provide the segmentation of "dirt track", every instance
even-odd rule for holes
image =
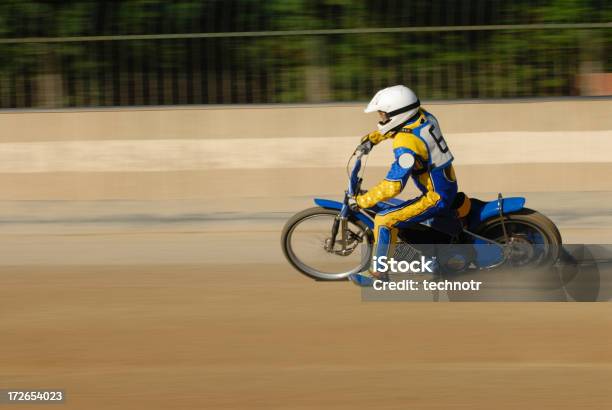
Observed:
[[[315,283],[296,274],[280,257],[278,233],[286,214],[230,213],[216,220],[192,212],[203,204],[176,202],[145,206],[141,203],[67,203],[2,204],[3,214],[16,223],[4,223],[0,296],[0,317],[3,325],[0,385],[12,388],[64,388],[69,399],[62,408],[87,409],[138,408],[154,409],[249,408],[555,408],[606,408],[612,400],[609,380],[612,375],[612,305],[600,303],[364,303],[357,289],[347,283]],[[574,202],[547,194],[530,198],[534,207],[550,212],[568,238],[610,243],[611,227],[605,208],[609,193],[576,195]],[[283,207],[299,210],[307,201],[298,198]],[[229,248],[234,250],[228,264],[217,263]],[[591,203],[593,208],[574,213],[580,201]],[[239,218],[257,217],[250,225]]]
[[[69,398],[65,408],[318,408],[447,408],[451,406],[473,408],[603,408],[611,401],[612,350],[609,342],[611,321],[609,304],[362,303],[355,289],[346,283],[322,284],[301,279],[283,265],[263,265],[254,270],[247,266],[172,266],[60,267],[4,268],[1,299],[4,330],[2,375],[0,381],[3,386],[64,388]]]

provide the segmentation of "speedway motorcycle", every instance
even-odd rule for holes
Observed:
[[[441,273],[450,274],[509,266],[516,268],[531,268],[552,266],[559,258],[562,240],[558,229],[550,219],[534,210],[525,207],[526,198],[520,197],[503,198],[500,193],[495,201],[484,201],[469,197],[460,192],[448,213],[419,223],[399,224],[398,243],[393,258],[410,261],[424,255],[436,259]],[[354,209],[349,206],[349,199],[359,193],[362,181],[362,159],[366,153],[358,148],[351,156],[347,165],[348,185],[342,202],[319,198],[313,199],[316,206],[300,212],[289,219],[283,229],[281,239],[282,249],[289,263],[301,273],[316,280],[330,281],[345,280],[350,274],[362,272],[367,269],[372,260],[374,241],[373,229],[375,213],[404,202],[399,199],[390,199],[368,209]],[[468,213],[459,217],[458,208],[470,209]],[[469,208],[464,202],[469,200]]]

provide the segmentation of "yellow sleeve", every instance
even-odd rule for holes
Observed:
[[[377,203],[394,197],[400,193],[402,189],[400,181],[394,181],[382,180],[381,182],[364,194],[358,195],[355,199],[360,208],[369,208],[373,206]]]

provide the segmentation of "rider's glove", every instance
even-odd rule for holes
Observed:
[[[367,140],[363,142],[357,147],[356,151],[361,151],[362,153],[367,155],[371,150],[373,148],[373,144],[371,141]]]
[[[363,143],[367,141],[369,141],[374,145],[381,141],[383,136],[379,131],[374,131],[368,134],[367,134],[361,138],[360,142]]]
[[[359,210],[359,206],[356,201],[354,197],[350,197],[348,200],[348,205],[351,210],[355,212],[358,212]]]

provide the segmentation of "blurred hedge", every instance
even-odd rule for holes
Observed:
[[[225,37],[219,38],[42,43],[34,41],[0,45],[0,108],[171,104],[353,101],[368,99],[377,88],[396,83],[405,83],[414,88],[426,99],[509,97],[575,95],[580,93],[579,74],[612,71],[610,56],[612,29],[589,29],[466,31],[411,33],[367,33],[266,37]],[[599,23],[612,21],[612,2],[603,0],[540,0],[536,1],[468,0],[453,1],[431,0],[400,1],[384,0],[249,0],[171,1],[149,0],[103,1],[13,1],[0,2],[0,39],[42,38],[76,36],[254,32],[284,30],[353,29],[387,27],[427,27],[559,23]]]

